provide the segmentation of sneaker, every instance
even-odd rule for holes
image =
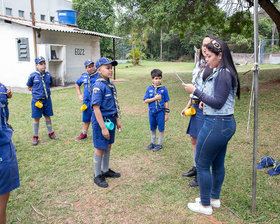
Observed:
[[[146,148],[149,150],[150,150],[154,148],[155,148],[156,145],[152,143]]]
[[[77,137],[75,141],[79,141],[87,138],[87,134],[85,134],[81,133],[79,137]]]
[[[215,208],[220,208],[221,204],[220,200],[218,199],[216,200],[210,200],[210,205]],[[194,200],[198,203],[200,203],[201,199],[199,197]]]
[[[108,186],[108,183],[106,182],[105,177],[101,174],[95,177],[94,178],[94,183],[100,187],[105,188],[109,187]]]
[[[121,174],[114,171],[110,169],[108,171],[104,173],[102,171],[102,175],[105,177],[114,178],[118,178],[122,175]]]
[[[33,136],[33,140],[32,144],[34,145],[38,145],[39,139],[39,137],[35,135]]]
[[[198,187],[198,183],[197,178],[196,176],[195,179],[192,180],[189,185],[192,187]]]
[[[196,203],[188,203],[188,207],[190,210],[195,212],[200,213],[207,215],[212,215],[212,213],[213,211],[211,206],[207,207],[202,206],[200,203],[194,202]]]
[[[162,145],[156,145],[153,150],[155,152],[156,152],[162,149],[163,148]]]
[[[48,135],[50,139],[56,140],[60,139],[54,134],[54,131],[48,134]]]
[[[183,173],[183,177],[189,177],[196,176],[197,172],[195,165],[192,169],[187,172]]]

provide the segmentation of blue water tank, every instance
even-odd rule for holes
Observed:
[[[57,10],[58,20],[60,24],[63,24],[76,25],[76,11],[72,10]]]

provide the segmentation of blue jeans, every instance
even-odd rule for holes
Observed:
[[[228,143],[231,138],[234,134],[236,129],[236,125],[235,120],[233,115],[223,116],[212,116],[206,115],[202,128],[198,136],[196,147],[196,153],[197,177],[199,186],[201,202],[203,206],[210,206],[210,198],[219,199],[221,189],[224,179],[225,173],[224,162]],[[210,167],[212,167],[212,174],[210,171]]]

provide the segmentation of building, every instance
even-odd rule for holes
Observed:
[[[0,47],[3,52],[0,57],[1,64],[0,69],[0,82],[12,87],[25,87],[29,74],[35,70],[35,65],[34,60],[36,55],[45,57],[47,61],[47,70],[52,74],[55,85],[66,85],[75,82],[80,75],[84,72],[83,62],[87,59],[97,60],[100,56],[100,51],[99,38],[102,37],[116,39],[120,37],[80,29],[74,24],[68,25],[62,24],[58,24],[57,10],[68,10],[72,8],[72,2],[67,0],[52,0],[44,1],[34,0],[35,26],[30,17],[31,7],[31,0],[14,0],[12,1],[2,0],[1,6],[0,25],[1,38]]]

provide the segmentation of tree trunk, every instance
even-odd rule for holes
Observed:
[[[280,39],[280,12],[274,5],[270,0],[258,0],[259,4],[265,11],[273,21],[276,25],[278,32],[278,39]],[[280,46],[280,42],[279,40],[279,44]]]

